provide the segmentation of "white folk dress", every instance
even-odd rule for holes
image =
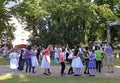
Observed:
[[[35,67],[39,65],[38,61],[36,56],[32,56],[31,58],[32,62],[32,66]]]
[[[71,66],[74,68],[82,68],[83,66],[82,62],[79,56],[76,57],[75,56],[72,60],[72,62]]]
[[[10,62],[10,69],[17,69],[19,65],[18,64],[18,59],[19,57],[17,53],[15,52],[9,54]]]
[[[32,57],[31,58],[33,68],[34,67],[38,66],[39,65],[38,60],[36,56],[37,51],[36,53],[36,51],[32,51],[33,53]]]
[[[50,55],[43,55],[42,59],[41,68],[50,68]]]

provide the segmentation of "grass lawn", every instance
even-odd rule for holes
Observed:
[[[9,60],[3,60],[1,54],[0,56],[0,65],[9,65]]]
[[[0,54],[0,65],[9,65],[9,60],[3,60]],[[120,66],[120,60],[117,60],[115,57],[114,62],[115,67],[116,66]],[[107,63],[106,62],[106,56],[103,60],[103,64],[105,67]],[[60,65],[59,64],[55,64],[53,60],[52,59],[51,64],[52,66],[56,65]]]
[[[57,77],[49,76],[51,77],[34,76],[27,76],[21,75],[17,76],[13,75],[15,76],[8,74],[6,75],[0,75],[0,80],[4,80],[5,82],[6,83],[120,83],[120,79],[118,78],[108,78],[104,77],[106,78],[102,78],[98,77],[100,78],[96,77],[76,77],[72,76],[60,77],[55,76]],[[0,81],[0,83],[4,83],[2,82]]]

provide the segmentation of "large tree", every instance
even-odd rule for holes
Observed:
[[[9,23],[11,17],[10,10],[5,7],[4,0],[0,0],[0,44],[5,44],[3,43],[11,44],[11,42],[14,38],[13,31],[14,31],[14,27]]]
[[[109,5],[109,7],[114,14],[118,17],[118,20],[120,20],[120,0],[94,0],[97,5],[102,6],[100,5],[105,5],[105,4]],[[111,27],[111,39],[112,37],[111,41],[115,43],[119,43],[120,41],[120,37],[119,39],[120,35],[120,33],[119,35],[120,31],[119,27],[114,26],[116,27]],[[109,21],[113,22],[115,21],[111,20]],[[108,18],[109,18],[109,17],[108,16]],[[106,33],[106,32],[105,31],[105,33]]]
[[[13,8],[13,11],[15,11],[15,15],[21,18],[22,18],[23,21],[26,22],[26,29],[30,31],[32,34],[30,38],[31,43],[34,44],[42,44],[46,45],[50,43],[53,44],[58,44],[63,45],[68,44],[73,46],[74,45],[81,42],[82,43],[88,43],[89,41],[93,41],[97,39],[101,39],[100,40],[104,39],[103,35],[102,35],[106,28],[105,23],[106,25],[106,21],[115,21],[117,18],[113,12],[111,11],[110,6],[106,4],[98,5],[90,0],[74,0],[76,1],[70,0],[56,0],[58,1],[52,0],[25,0],[19,5]]]

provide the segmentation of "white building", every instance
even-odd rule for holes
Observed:
[[[28,40],[30,33],[24,30],[24,27],[19,23],[17,19],[13,16],[11,19],[11,21],[9,23],[13,24],[14,22],[14,26],[16,29],[14,33],[15,38],[12,42],[14,48],[15,45],[23,44],[27,44],[28,46],[29,42],[26,40]],[[9,1],[7,4],[6,3],[7,0],[3,3],[6,4],[6,5],[5,6],[6,8],[10,8],[14,6],[19,4],[19,2],[23,2],[23,0]]]
[[[16,29],[14,33],[15,38],[12,42],[13,46],[21,44],[27,44],[28,46],[29,42],[27,41],[29,38],[30,33],[24,30],[24,27],[19,23],[17,19],[13,16],[11,19],[10,23],[14,23],[14,26]]]

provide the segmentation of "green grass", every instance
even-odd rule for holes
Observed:
[[[9,60],[3,60],[0,54],[0,65],[9,65]],[[119,60],[115,58],[114,59],[114,65],[116,66],[120,66],[120,58]],[[107,63],[106,60],[106,56],[103,60],[103,64],[105,67]],[[61,65],[59,64],[55,64],[53,60],[51,60],[51,64],[52,66],[57,65]]]
[[[100,78],[96,77],[76,77],[72,76],[62,77],[55,77],[51,76],[49,77],[35,76],[27,76],[21,75],[17,76],[8,74],[6,75],[0,75],[0,80],[3,80],[7,82],[5,83],[119,83],[120,81],[120,79],[118,78],[113,78],[103,77],[105,78],[102,77],[98,77]]]
[[[115,58],[114,59],[114,66],[120,66],[120,58],[119,60]],[[103,66],[106,66],[107,64],[106,57],[104,57],[103,62]]]
[[[9,65],[9,60],[3,60],[2,56],[0,54],[0,65]]]

